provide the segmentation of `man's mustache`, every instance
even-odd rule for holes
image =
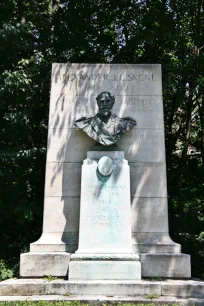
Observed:
[[[112,109],[112,107],[106,106],[100,106],[99,109]]]

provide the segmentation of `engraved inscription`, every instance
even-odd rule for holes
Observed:
[[[151,74],[153,73],[147,74],[129,74],[125,75],[121,74],[87,74],[83,73],[79,74],[75,72],[71,72],[73,73],[60,73],[58,76],[58,80],[65,83],[72,82],[78,82],[82,83],[86,81],[92,82],[99,81],[110,81],[117,82],[115,81],[126,82],[154,81],[156,81],[156,74]]]
[[[83,196],[90,199],[90,206],[89,213],[84,214],[82,218],[86,221],[92,222],[93,227],[96,223],[97,224],[103,227],[112,228],[116,228],[123,219],[122,211],[119,205],[120,194],[124,192],[128,187],[124,185],[117,185],[105,184],[99,181],[97,184],[84,184],[82,187],[83,192]]]
[[[106,197],[117,197],[121,194],[120,193],[124,191],[127,187],[125,186],[119,185],[121,186],[113,185],[109,185],[97,184],[95,185],[86,185],[83,187],[85,192],[87,193],[87,196],[93,196],[98,198],[100,203],[103,204],[110,204],[111,200],[112,199],[107,200]],[[104,198],[106,199],[103,199]]]
[[[127,95],[131,90],[132,86],[134,86],[134,83],[146,82],[147,83],[154,83],[157,79],[156,74],[151,73],[147,74],[130,74],[132,73],[126,74],[87,74],[83,73],[79,74],[74,71],[67,73],[60,73],[57,77],[57,81],[64,86],[66,85],[66,90],[72,91],[76,91],[80,88],[83,90],[84,87],[94,90],[100,90],[102,86],[106,86],[108,83],[110,87],[109,90],[119,92],[127,92]],[[131,88],[129,85],[131,82]]]

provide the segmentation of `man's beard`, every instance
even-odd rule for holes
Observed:
[[[111,111],[111,109],[105,108],[101,108],[100,110],[99,108],[99,113],[100,115],[105,117],[110,115]]]

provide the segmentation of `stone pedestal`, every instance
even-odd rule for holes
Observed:
[[[124,152],[114,151],[91,151],[87,153],[87,158],[84,162],[82,168],[81,187],[80,222],[79,243],[79,247],[75,255],[71,255],[71,261],[69,265],[69,274],[68,278],[74,280],[82,279],[99,280],[109,279],[110,280],[132,280],[141,279],[141,266],[138,255],[132,253],[131,220],[130,189],[130,175],[128,163],[124,158]],[[100,168],[99,166],[102,158],[107,158]],[[109,164],[107,168],[107,160],[109,160]]]

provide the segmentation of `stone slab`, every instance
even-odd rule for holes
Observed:
[[[102,155],[107,154],[104,152],[88,152],[88,157],[84,162],[82,167],[81,186],[80,220],[79,245],[78,253],[103,253],[107,254],[112,253],[132,253],[131,228],[131,217],[130,194],[130,173],[128,164],[124,157],[124,152],[110,152],[114,157],[111,159],[113,164],[113,172],[108,176],[103,176],[98,171],[98,161]],[[90,159],[90,154],[98,156],[97,160],[95,159]]]
[[[177,278],[190,278],[191,276],[191,272],[190,255],[184,254],[176,254],[165,253],[161,254],[140,254],[140,258],[142,267],[142,276],[145,277],[156,277]]]
[[[204,288],[204,282],[197,280],[167,280],[163,281],[149,280],[125,281],[112,281],[108,280],[104,281],[74,281],[60,280],[60,279],[49,282],[43,279],[11,279],[0,282],[0,300],[6,300],[6,298],[17,300],[24,297],[29,299],[29,296],[36,298],[35,295],[41,295],[42,299],[44,294],[48,300],[55,294],[55,298],[66,299],[77,297],[80,301],[85,300],[89,295],[90,299],[110,299],[114,299],[114,297],[132,299],[143,298],[151,294],[159,295],[159,298],[165,298],[168,302],[168,297],[171,302],[180,297],[193,299],[199,298],[204,300],[204,296],[203,292]],[[71,296],[64,296],[69,293]],[[149,299],[145,300],[149,303]],[[191,306],[194,304],[186,304]],[[178,293],[178,296],[174,295]]]
[[[163,198],[167,198],[166,175],[166,168],[165,164],[161,163],[130,163],[131,198],[136,197]],[[80,197],[81,179],[81,163],[56,163],[47,163],[46,168],[45,195],[47,197]]]
[[[132,212],[132,231],[135,232],[168,232],[168,217],[167,198],[154,198],[144,197],[146,198],[138,197],[134,197],[131,202]]]
[[[98,107],[96,101],[97,94],[96,94],[89,97],[85,96],[63,95],[51,95],[50,100],[49,123],[49,128],[59,129],[66,128],[73,128],[75,121],[83,117],[91,117],[95,115],[98,111]],[[162,96],[134,96],[116,96],[115,103],[112,110],[117,116],[122,117],[132,117],[136,120],[138,128],[164,128],[163,113],[163,105]]]
[[[101,296],[99,295],[95,297],[88,295],[84,296],[76,295],[69,296],[57,295],[33,295],[31,296],[0,296],[0,301],[10,302],[17,301],[57,301],[68,301],[66,302],[78,301],[82,303],[87,303],[90,305],[98,305],[102,306],[107,303],[115,305],[121,303],[134,303],[135,305],[148,304],[154,302],[158,305],[166,305],[173,306],[171,305],[193,306],[191,305],[198,306],[204,306],[204,298],[188,298],[188,299],[173,297],[161,297],[151,300],[146,297],[138,296],[133,297],[121,296]]]
[[[65,277],[67,274],[69,264],[70,260],[70,254],[68,253],[63,253],[57,252],[59,253],[27,253],[21,254],[20,259],[20,276],[23,277],[41,277],[50,275],[58,277]]]
[[[104,91],[108,91],[116,95],[162,95],[161,72],[161,65],[159,64],[106,64],[64,64],[54,63],[52,66],[52,77],[51,94],[60,94],[89,96]]]
[[[69,280],[136,280],[141,279],[141,265],[139,261],[95,261],[96,260],[90,261],[72,261],[71,259],[69,266],[69,277],[68,275]]]
[[[117,143],[118,151],[125,151],[125,158],[130,162],[158,162],[165,163],[164,136],[164,129],[142,129],[137,127],[132,129],[122,136],[121,140]],[[92,150],[96,142],[93,140],[81,130],[64,128],[62,129],[48,129],[48,136],[47,162],[82,162],[86,157],[86,152]]]
[[[109,280],[101,281],[79,281],[55,280],[49,282],[43,279],[11,279],[1,282],[0,283],[0,296],[30,295],[43,294],[49,295],[53,294],[64,295],[68,293],[72,295],[90,295],[94,296],[101,295],[118,295],[131,296],[140,295],[138,296],[146,295],[154,293],[161,296],[161,286],[160,282],[156,281],[141,280],[127,281],[113,281]]]

